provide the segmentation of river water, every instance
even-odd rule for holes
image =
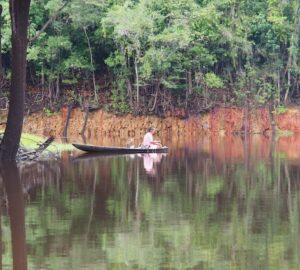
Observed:
[[[298,269],[300,262],[300,168],[296,145],[291,138],[281,143],[262,136],[258,136],[246,142],[242,138],[236,137],[218,139],[204,138],[172,145],[168,154],[123,155],[115,156],[83,155],[79,152],[65,152],[60,160],[44,161],[19,164],[4,164],[1,168],[4,179],[1,185],[2,198],[1,205],[1,261],[2,269],[53,269],[57,270],[98,269]]]

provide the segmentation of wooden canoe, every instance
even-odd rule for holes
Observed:
[[[91,153],[92,152],[96,153],[113,154],[122,154],[141,153],[167,153],[168,151],[168,147],[156,148],[158,149],[143,148],[135,147],[137,148],[119,147],[114,147],[100,146],[85,144],[79,144],[73,143],[72,145],[76,148],[83,151]]]

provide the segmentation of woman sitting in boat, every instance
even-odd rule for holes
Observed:
[[[161,148],[162,146],[161,142],[159,141],[154,140],[153,135],[155,134],[156,130],[154,127],[150,127],[148,130],[148,131],[144,136],[142,146],[142,148],[150,148],[152,149]]]

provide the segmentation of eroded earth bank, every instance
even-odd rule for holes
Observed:
[[[245,151],[252,151],[259,152],[262,157],[269,157],[271,149],[283,150],[289,158],[297,160],[300,156],[300,109],[296,108],[289,109],[283,113],[271,115],[268,109],[263,108],[247,111],[241,108],[218,108],[207,114],[187,117],[171,117],[159,118],[152,116],[113,115],[104,111],[97,111],[89,112],[85,126],[86,113],[79,108],[71,109],[68,120],[68,109],[64,108],[60,112],[49,115],[43,112],[33,114],[25,117],[23,132],[46,136],[53,135],[57,140],[61,140],[65,131],[68,142],[81,142],[106,145],[125,145],[130,138],[135,145],[139,144],[143,135],[149,126],[156,126],[159,131],[157,135],[163,143],[171,147],[197,147],[222,158],[238,159],[243,158]],[[276,130],[276,141],[272,140],[272,120]],[[5,115],[3,112],[1,122],[5,122]],[[249,136],[244,136],[245,130],[249,130]],[[248,142],[248,146],[245,150],[245,138]]]

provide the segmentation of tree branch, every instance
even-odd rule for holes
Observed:
[[[35,36],[30,39],[29,38],[29,43],[31,43],[38,39],[39,37],[45,30],[50,24],[51,23],[53,22],[62,10],[66,7],[69,2],[70,1],[68,1],[64,3],[62,7],[57,10],[54,15],[50,17],[46,23],[45,23],[41,29],[42,30],[39,30]]]

